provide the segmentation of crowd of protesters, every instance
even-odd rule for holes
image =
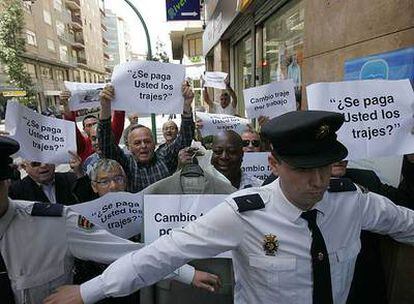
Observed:
[[[244,173],[241,168],[244,154],[270,151],[269,144],[261,135],[260,127],[268,122],[266,118],[261,118],[256,128],[249,126],[240,134],[233,131],[223,131],[213,137],[210,145],[201,146],[205,141],[201,138],[196,138],[196,125],[191,106],[194,96],[190,86],[185,82],[182,87],[184,106],[179,127],[172,119],[163,124],[162,130],[165,141],[157,147],[151,129],[139,123],[139,113],[127,113],[130,124],[125,128],[125,111],[112,111],[111,103],[117,93],[111,85],[106,86],[101,93],[101,104],[99,116],[89,115],[82,118],[83,131],[76,128],[77,151],[71,153],[70,172],[56,172],[54,164],[41,163],[27,159],[18,164],[20,169],[28,174],[21,180],[18,174],[4,176],[8,196],[14,200],[24,200],[47,204],[62,204],[68,206],[93,200],[110,192],[124,191],[134,193],[141,191],[152,194],[229,194],[240,189],[262,186],[263,181]],[[52,236],[42,244],[49,247],[42,248],[35,256],[44,255],[55,261],[64,256],[65,277],[60,282],[59,264],[52,275],[36,276],[31,280],[25,277],[10,265],[13,258],[6,253],[12,245],[2,243],[2,254],[5,261],[16,303],[37,303],[39,297],[45,297],[60,285],[71,283],[72,278],[68,273],[75,273],[75,282],[81,283],[96,275],[107,266],[98,263],[109,263],[124,253],[138,248],[142,245],[112,237],[106,232],[96,230],[80,244],[76,238],[76,223],[56,221],[48,224],[51,228],[35,228],[50,219],[39,217],[32,229],[39,229],[37,238],[46,238],[40,234],[49,229]],[[192,283],[197,289],[169,281],[151,287],[152,292],[141,292],[141,303],[233,303],[234,276],[230,260],[216,261],[208,259],[204,261],[194,261],[195,270],[190,280],[182,279],[183,283]],[[372,233],[362,233],[362,249],[356,264],[356,271],[347,303],[388,303],[385,282],[385,272],[382,266],[380,244],[382,237]],[[399,187],[393,187],[383,183],[374,171],[347,168],[347,161],[337,162],[332,168],[332,178],[345,177],[369,191],[385,196],[396,204],[414,209],[414,154],[404,156]],[[211,113],[236,115],[237,111],[237,96],[227,81],[227,90],[220,95],[220,102],[212,101],[206,89],[203,95]],[[63,119],[77,122],[76,114],[68,109],[69,92],[64,92],[61,96]],[[137,294],[120,300],[109,300],[104,303],[140,303]],[[221,286],[222,292],[208,294],[201,290],[217,289]],[[63,212],[68,218],[76,216],[66,206]],[[0,228],[7,214],[3,211],[0,215]],[[49,282],[54,282],[43,291],[39,286]],[[58,241],[60,230],[68,233]],[[167,296],[157,298],[154,294],[161,294],[163,289]],[[32,283],[34,279],[43,279],[42,284]],[[270,180],[278,179],[274,171]],[[58,246],[68,246],[64,249],[53,249]],[[106,246],[106,242],[113,242],[113,246]],[[115,244],[120,246],[119,250],[114,251]],[[0,287],[4,294],[6,284]],[[62,214],[61,210],[55,210],[56,214]],[[122,141],[126,147],[119,146]]]

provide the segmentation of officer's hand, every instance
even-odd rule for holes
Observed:
[[[51,295],[45,299],[44,298],[43,304],[84,304],[83,299],[82,301],[80,290],[80,286],[78,285],[66,285],[58,288],[57,288],[56,292]]]
[[[216,275],[209,273],[201,271],[196,270],[193,278],[192,285],[198,288],[206,290],[211,292],[215,292],[219,290],[221,286],[221,282],[219,277]]]

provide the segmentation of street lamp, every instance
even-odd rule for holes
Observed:
[[[144,20],[142,16],[135,6],[128,0],[124,0],[133,10],[138,17],[144,29],[146,37],[147,43],[147,60],[152,60],[152,54],[151,43],[149,34],[148,29]],[[157,143],[157,139],[156,124],[155,114],[151,114],[151,120],[152,132],[155,144]]]

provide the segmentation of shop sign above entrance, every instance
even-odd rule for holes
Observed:
[[[196,20],[200,20],[200,0],[166,0],[166,7],[167,21],[181,21]]]

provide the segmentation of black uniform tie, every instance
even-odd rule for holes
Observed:
[[[302,213],[300,216],[308,222],[308,226],[312,236],[311,252],[313,275],[313,304],[328,304],[333,303],[332,292],[329,258],[329,257],[323,236],[316,222],[317,214],[317,210],[315,209]]]

